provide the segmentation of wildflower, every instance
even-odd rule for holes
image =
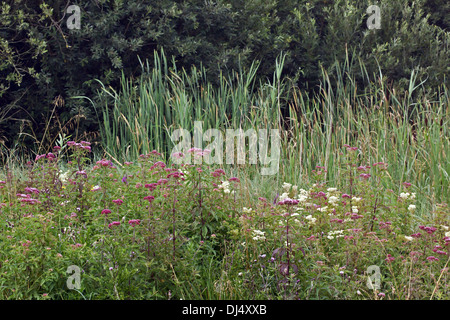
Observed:
[[[328,199],[330,204],[333,204],[331,205],[335,206],[337,205],[338,197],[334,196],[330,196]]]
[[[356,203],[361,201],[361,198],[357,197],[352,197],[352,201]]]
[[[236,177],[232,177],[228,179],[230,180],[229,181],[241,182],[240,181],[240,179]]]
[[[159,179],[157,183],[159,185],[164,184],[168,182],[168,180],[163,178],[164,179]]]
[[[394,256],[393,258],[390,254],[388,254],[386,259],[385,260],[385,261],[390,262],[395,260]]]
[[[133,220],[129,220],[128,223],[129,224],[134,227],[135,225],[139,225],[140,224],[140,220],[138,219],[131,219]]]
[[[243,207],[243,212],[246,213],[250,213],[252,210],[252,208],[249,208]]]
[[[381,292],[381,293],[378,294],[379,297],[385,297],[385,294]]]
[[[408,199],[408,198],[410,194],[408,193],[400,193],[400,198],[404,199]]]
[[[411,236],[405,236],[405,239],[408,241],[412,241],[415,239]]]
[[[317,219],[312,217],[312,215],[309,215],[304,218],[309,221],[307,222],[312,225],[313,225],[315,224]]]
[[[114,221],[111,223],[109,223],[108,227],[111,228],[113,226],[120,225],[120,222],[118,221]]]
[[[329,192],[333,192],[337,191],[337,188],[328,188],[327,191]]]
[[[299,203],[299,200],[293,199],[288,199],[290,198],[286,199],[282,201],[278,202],[278,205],[295,205]]]
[[[101,189],[101,187],[97,185],[95,187],[94,185],[91,189],[91,191],[97,191]]]
[[[408,211],[410,211],[412,213],[415,211],[416,207],[416,206],[411,204],[410,206],[409,204]]]
[[[352,213],[358,213],[358,209],[357,206],[352,206]]]
[[[111,210],[107,209],[103,209],[101,212],[101,214],[107,215],[111,213]]]
[[[286,192],[285,192],[280,195],[282,196],[279,196],[279,202],[285,201],[284,200],[289,198],[289,194]]]
[[[450,231],[445,233],[445,237],[450,237]]]
[[[112,202],[113,202],[118,205],[119,205],[123,204],[123,200],[121,199],[115,199],[117,200],[112,200]]]
[[[265,236],[265,232],[258,230],[253,230],[253,240],[257,241],[261,240],[265,240],[266,239]]]
[[[151,203],[155,198],[154,196],[146,196],[142,199],[147,200]]]
[[[427,260],[432,261],[439,261],[439,259],[433,256],[430,256],[426,258]]]
[[[282,186],[282,189],[286,191],[289,191],[292,185],[292,184],[285,182],[284,182]]]
[[[326,205],[325,207],[317,208],[317,211],[324,212],[326,212],[328,208]]]

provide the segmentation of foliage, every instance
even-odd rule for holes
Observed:
[[[364,90],[368,78],[380,72],[384,75],[389,86],[403,93],[408,86],[412,71],[429,91],[445,81],[448,74],[448,25],[441,9],[447,4],[436,1],[381,1],[382,25],[381,30],[367,30],[366,1],[323,0],[301,1],[199,1],[160,1],[144,4],[140,1],[93,1],[73,2],[81,8],[81,28],[69,30],[66,23],[71,14],[66,12],[68,3],[57,0],[38,2],[2,1],[0,27],[1,64],[0,69],[5,76],[0,79],[1,101],[0,122],[2,126],[0,137],[8,147],[45,143],[47,149],[51,148],[58,133],[91,140],[98,137],[98,116],[88,101],[70,98],[77,96],[86,96],[95,101],[97,90],[102,88],[94,79],[98,79],[106,86],[119,90],[122,70],[126,77],[139,77],[142,69],[138,57],[143,61],[149,60],[152,68],[154,53],[163,51],[175,60],[179,69],[204,66],[213,87],[220,85],[222,72],[227,77],[242,69],[249,70],[258,60],[260,64],[255,79],[264,83],[273,74],[273,62],[283,51],[286,55],[284,76],[291,79],[300,89],[317,93],[321,80],[322,66],[330,75],[345,60],[359,90]],[[41,130],[50,122],[49,130]],[[280,107],[287,112],[287,103]]]
[[[383,187],[383,180],[389,177],[389,164],[382,162],[366,165],[365,155],[357,147],[343,146],[341,173],[348,183],[342,188],[329,187],[324,179],[326,168],[320,167],[312,173],[316,182],[306,189],[284,182],[280,190],[281,195],[273,201],[262,197],[251,199],[245,196],[241,179],[229,176],[221,169],[212,170],[205,164],[165,164],[156,150],[141,156],[137,162],[114,163],[103,158],[91,166],[85,156],[91,151],[89,142],[68,142],[65,146],[70,150],[66,172],[58,171],[63,157],[58,146],[51,153],[39,155],[28,167],[27,178],[19,180],[12,176],[0,182],[1,237],[0,246],[0,298],[5,299],[320,299],[400,299],[447,298],[450,293],[447,285],[450,236],[447,205],[443,204],[430,214],[418,215],[416,192],[410,183],[402,183],[399,194]],[[380,269],[380,287],[373,292],[367,286],[367,267],[376,264]],[[69,287],[69,266],[80,268],[80,288]],[[188,152],[201,161],[208,154],[207,150],[192,149]]]

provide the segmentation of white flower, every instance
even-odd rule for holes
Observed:
[[[253,230],[253,234],[254,234],[253,240],[257,241],[260,240],[264,240],[266,239],[264,235],[265,235],[265,232],[258,230]]]
[[[354,213],[358,213],[359,211],[358,212],[358,207],[356,206],[352,206],[352,212]]]
[[[449,228],[448,226],[441,225],[442,228],[447,231]]]
[[[335,238],[334,237],[329,235],[326,237],[331,240]]]
[[[328,188],[327,191],[329,192],[333,192],[337,191],[337,188]]]
[[[66,182],[69,174],[69,171],[67,171],[65,172],[61,174],[60,173],[60,178],[62,182]],[[63,170],[58,171],[61,173],[62,171]]]
[[[409,236],[405,236],[405,239],[408,241],[413,241],[414,239],[414,238]]]
[[[298,190],[298,186],[294,185],[293,187],[292,185],[292,191],[293,189],[294,193],[297,193]]]
[[[309,215],[304,218],[309,221],[308,222],[308,223],[313,225],[314,224],[315,224],[317,219],[312,217],[312,215]]]
[[[361,198],[356,197],[352,197],[352,201],[354,202],[358,202],[361,201]]]
[[[230,194],[230,190],[228,189],[224,189],[224,191],[223,192],[228,194],[229,192]]]
[[[411,204],[410,206],[409,204],[408,210],[412,213],[415,211],[416,207],[416,206]]]
[[[450,237],[450,231],[448,232],[446,232],[445,235],[446,237]]]
[[[336,204],[337,206],[338,197],[334,196],[330,196],[328,199],[329,203],[335,206]]]
[[[283,190],[288,191],[289,191],[292,185],[292,184],[284,182],[282,186]]]
[[[404,199],[408,199],[410,195],[410,193],[400,193],[400,198]]]
[[[303,195],[299,195],[298,198],[299,202],[305,202],[308,198],[308,197]]]
[[[317,208],[318,211],[322,212],[326,212],[328,208],[328,206],[324,206],[326,207]]]
[[[252,209],[253,208],[249,208],[243,207],[243,209],[242,209],[244,213],[251,213]]]
[[[226,189],[229,187],[229,181],[225,181],[220,185],[218,186],[219,188]]]
[[[286,193],[281,193],[283,194],[279,197],[279,201],[283,201],[289,198],[289,197],[288,193],[284,192]]]

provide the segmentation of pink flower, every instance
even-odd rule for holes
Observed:
[[[107,209],[103,209],[101,212],[101,214],[107,215],[111,213],[111,210]]]
[[[176,152],[172,154],[172,157],[176,159],[180,159],[184,157],[184,153],[180,152]]]
[[[432,261],[439,261],[439,259],[433,256],[430,256],[426,258],[427,260]]]
[[[232,177],[227,180],[231,181],[240,182],[240,179],[236,177]]]
[[[110,228],[113,226],[121,225],[120,224],[120,222],[118,221],[114,221],[107,226]]]
[[[156,197],[152,196],[146,196],[145,195],[144,200],[147,200],[151,203],[154,199]]]
[[[119,205],[123,204],[123,200],[121,199],[115,199],[117,200],[112,200],[112,202],[113,202],[118,205]]]
[[[351,198],[351,196],[347,194],[343,194],[342,197],[343,198]]]
[[[168,180],[163,178],[164,179],[159,179],[157,183],[159,185],[164,184],[168,182]]]
[[[133,220],[129,220],[128,222],[133,228],[135,225],[139,225],[140,224],[140,220],[138,219],[131,219]]]
[[[145,184],[145,188],[146,188],[150,189],[148,190],[151,191],[155,190],[158,185],[157,183],[152,183],[148,184]]]
[[[191,153],[202,152],[202,149],[201,148],[197,148],[193,147],[195,148],[191,148],[186,152]]]
[[[390,262],[395,260],[394,256],[393,258],[390,254],[388,254],[386,259],[385,260],[385,261]]]

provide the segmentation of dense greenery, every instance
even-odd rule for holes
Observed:
[[[114,163],[106,159],[98,160],[92,167],[86,156],[91,150],[89,141],[69,141],[61,147],[56,146],[51,153],[39,155],[27,167],[22,178],[9,172],[0,184],[0,299],[288,299],[446,299],[450,298],[448,256],[450,252],[449,209],[446,204],[437,204],[432,211],[425,213],[419,207],[421,192],[410,182],[392,182],[390,165],[384,161],[371,162],[362,149],[346,145],[340,148],[339,175],[344,182],[341,188],[326,182],[326,169],[321,166],[309,173],[315,183],[303,187],[286,183],[272,189],[280,193],[273,199],[248,195],[246,176],[240,178],[231,176],[221,169],[210,168],[204,163],[197,165],[171,165],[162,161],[159,153],[154,151],[142,156],[135,162]],[[367,286],[367,277],[371,274],[369,266],[378,266],[379,278],[372,283],[376,290]],[[195,149],[188,151],[201,160],[208,152]],[[79,282],[71,276],[74,268],[78,268]]]
[[[319,91],[318,85],[322,79],[322,66],[330,75],[335,75],[336,68],[347,59],[349,63],[348,67],[358,90],[367,86],[367,78],[382,72],[388,87],[402,93],[407,90],[412,72],[428,91],[433,91],[435,86],[445,82],[449,66],[448,38],[448,2],[443,0],[395,1],[380,1],[382,24],[381,30],[368,30],[366,26],[368,2],[364,1],[324,0],[294,1],[240,0],[206,1],[200,0],[178,1],[163,0],[143,3],[137,0],[123,1],[74,1],[70,3],[61,0],[39,1],[9,1],[1,1],[0,38],[1,59],[0,68],[0,142],[9,148],[28,148],[34,144],[36,150],[41,146],[51,147],[58,133],[64,132],[75,137],[95,140],[99,133],[99,119],[91,103],[86,100],[70,99],[74,96],[86,96],[95,101],[101,86],[95,79],[118,90],[122,73],[127,77],[139,77],[142,70],[139,59],[146,61],[153,67],[154,53],[163,49],[167,57],[176,61],[179,70],[195,65],[204,67],[213,86],[220,86],[220,73],[233,76],[233,71],[250,69],[255,60],[261,61],[255,77],[257,83],[271,77],[276,57],[283,51],[286,55],[283,74],[302,90],[310,93]],[[71,13],[65,13],[68,4],[78,4],[81,9],[81,29],[68,30],[66,23]],[[331,85],[336,86],[336,81],[347,79],[330,78]],[[287,103],[282,103],[281,107],[286,113],[289,109]]]

